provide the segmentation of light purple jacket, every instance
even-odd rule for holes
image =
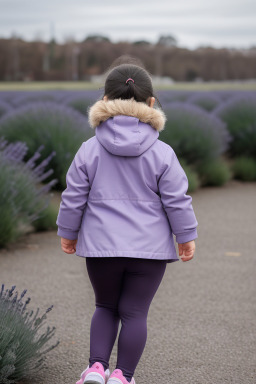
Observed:
[[[178,261],[173,236],[175,234],[177,243],[184,243],[198,238],[196,228],[198,224],[193,209],[191,196],[187,195],[188,181],[173,149],[169,145],[158,139],[159,133],[164,127],[165,117],[162,111],[148,106],[144,103],[138,103],[133,100],[98,101],[89,111],[89,122],[96,131],[96,135],[82,143],[67,173],[66,179],[67,187],[63,192],[57,221],[58,229],[57,235],[69,239],[77,239],[76,255],[84,257],[113,257],[117,256],[152,259],[165,259],[169,262]]]

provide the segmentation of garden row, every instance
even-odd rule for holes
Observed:
[[[94,135],[94,131],[89,126],[87,116],[88,107],[102,96],[102,91],[98,91],[0,92],[0,159],[1,173],[0,198],[2,211],[0,246],[17,237],[21,227],[31,223],[36,229],[44,229],[54,224],[56,212],[47,211],[47,193],[52,186],[62,191],[66,186],[66,173],[75,154],[82,143]],[[157,96],[167,117],[166,128],[160,133],[159,138],[169,144],[175,151],[189,179],[189,192],[201,186],[210,185],[222,185],[232,177],[250,181],[256,181],[256,92],[221,91],[205,92],[159,91]]]

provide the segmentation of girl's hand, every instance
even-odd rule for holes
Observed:
[[[181,259],[184,263],[184,261],[188,261],[192,259],[194,255],[195,249],[195,241],[193,240],[182,244],[178,244],[179,254],[180,257],[181,255]]]
[[[63,251],[68,254],[72,254],[76,252],[76,247],[77,239],[75,240],[71,240],[63,238],[61,238],[61,246]]]

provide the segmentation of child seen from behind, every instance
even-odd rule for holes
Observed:
[[[63,193],[57,220],[58,230],[57,234],[61,237],[61,245],[64,252],[85,258],[88,273],[95,295],[95,311],[92,317],[90,331],[90,354],[87,367],[82,373],[78,384],[135,384],[134,373],[145,347],[147,336],[147,317],[150,305],[164,275],[167,264],[178,261],[173,236],[175,234],[179,255],[183,262],[191,260],[194,256],[198,225],[192,205],[192,198],[187,194],[188,180],[172,147],[159,139],[159,133],[164,129],[166,117],[162,109],[154,106],[156,98],[149,73],[143,68],[134,64],[122,64],[112,68],[106,79],[103,99],[96,102],[89,110],[89,121],[91,128],[95,130],[95,136],[82,143],[72,162],[66,176],[67,186]],[[118,339],[117,361],[114,371],[109,371],[109,360],[117,335],[120,321],[121,327]]]

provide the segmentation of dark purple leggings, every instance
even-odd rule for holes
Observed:
[[[95,299],[96,309],[92,317],[90,333],[90,366],[97,361],[101,362],[106,370],[109,366],[109,359],[117,336],[120,319],[122,325],[118,340],[118,352],[116,368],[121,369],[127,380],[130,381],[142,354],[146,343],[147,335],[147,317],[149,308],[153,298],[162,280],[166,267],[166,260],[147,259],[123,257],[86,257],[86,263],[89,277],[95,293]]]

